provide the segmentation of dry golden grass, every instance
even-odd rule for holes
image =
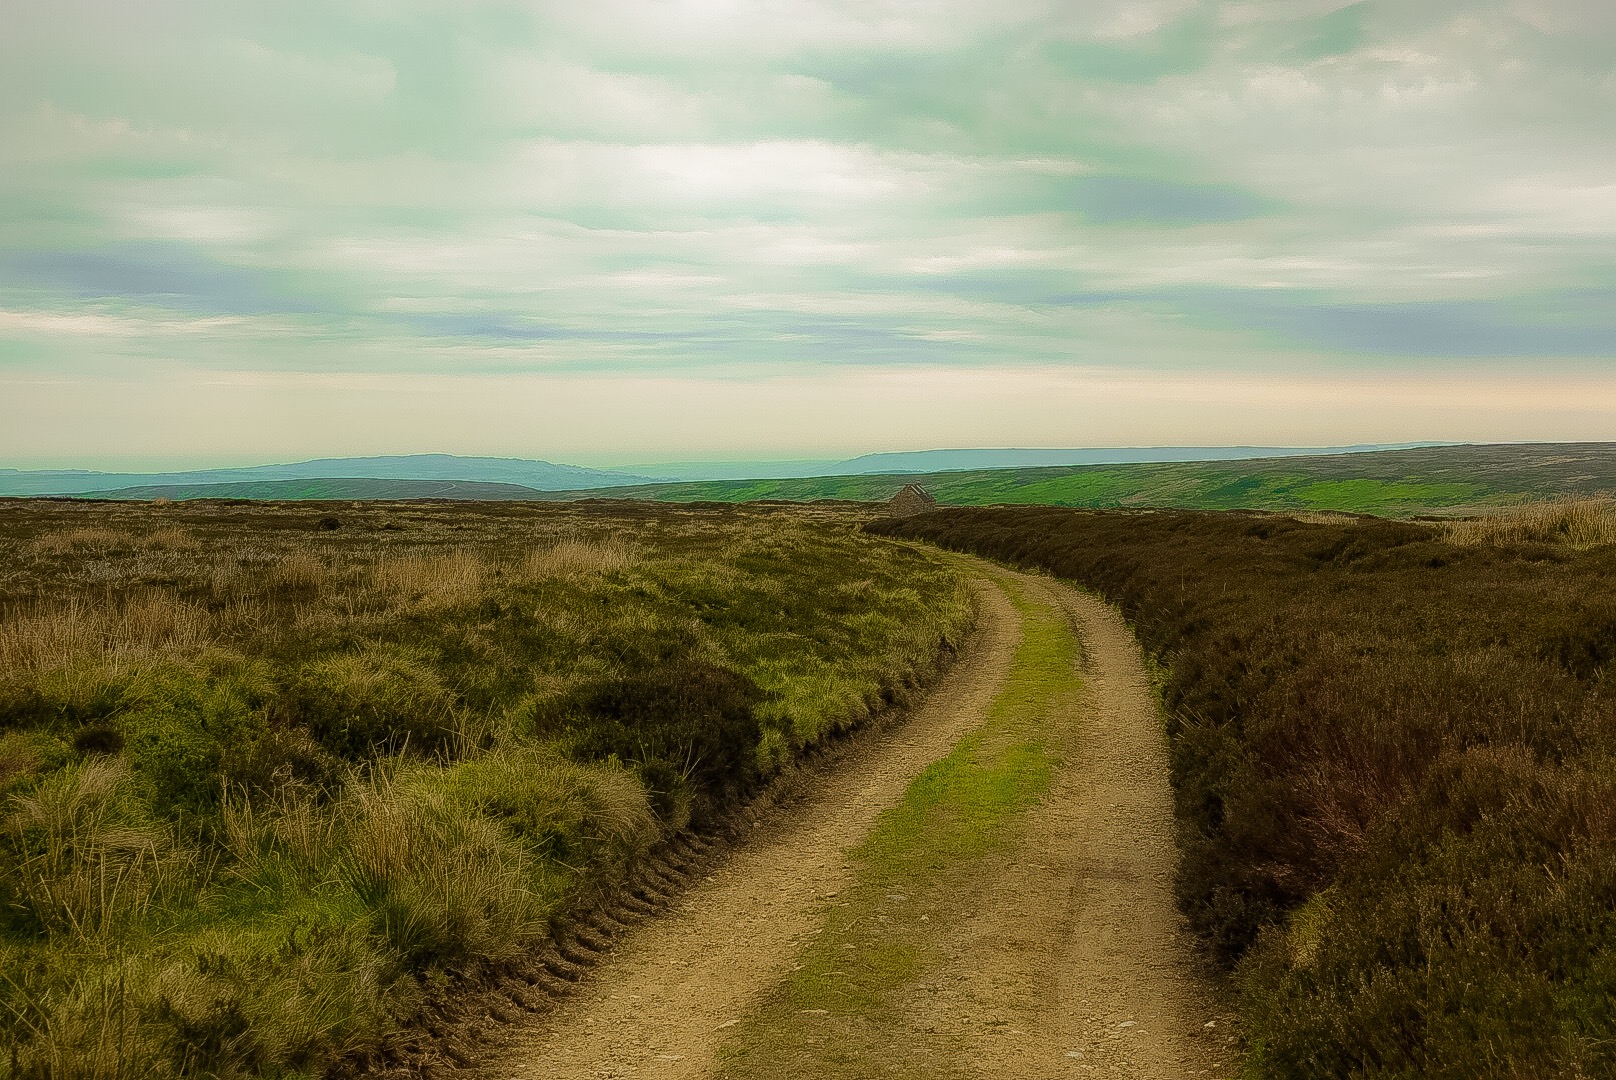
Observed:
[[[275,561],[270,572],[270,579],[275,585],[285,588],[314,590],[326,586],[331,576],[325,562],[312,552],[295,551]]]
[[[128,544],[128,536],[120,530],[102,526],[81,526],[47,533],[37,537],[32,541],[31,548],[37,554],[49,556],[84,554],[102,554]]]
[[[138,1074],[158,1049],[137,1020],[140,1003],[131,988],[149,973],[146,965],[122,957],[104,966],[89,966],[77,971],[49,1012],[40,1014],[32,1032],[36,1053],[7,1076],[73,1077],[77,1080],[124,1080]],[[0,962],[9,959],[0,951]]]
[[[158,657],[192,654],[209,644],[211,616],[203,608],[153,590],[113,602],[94,604],[77,598],[55,605],[39,604],[19,612],[8,612],[0,622],[0,673],[32,676],[90,665],[116,668]]]
[[[1308,524],[1322,524],[1331,525],[1350,524],[1360,519],[1360,515],[1339,511],[1318,510],[1314,511],[1286,511],[1283,516]]]
[[[1616,543],[1616,499],[1608,498],[1572,499],[1525,504],[1506,508],[1485,516],[1444,522],[1441,527],[1445,538],[1453,543],[1466,546],[1520,542],[1553,543],[1581,549]]]
[[[141,546],[154,550],[177,551],[190,551],[200,547],[197,538],[183,528],[176,526],[167,526],[153,531],[140,539]]]
[[[629,546],[616,538],[586,539],[567,537],[531,551],[522,562],[522,572],[530,578],[566,577],[576,575],[602,573],[625,568],[635,561],[634,553]]]
[[[172,525],[160,527],[150,531],[135,532],[104,525],[87,525],[61,529],[34,537],[29,546],[33,554],[48,557],[79,555],[104,556],[111,552],[120,550],[181,552],[195,550],[199,541],[184,528]]]
[[[372,568],[371,577],[372,587],[391,599],[425,610],[442,609],[476,603],[494,566],[486,559],[459,547],[446,554],[413,553],[381,560]]]

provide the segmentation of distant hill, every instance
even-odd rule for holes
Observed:
[[[1150,461],[1197,461],[1307,455],[1328,452],[1316,449],[1247,447],[1151,447],[1139,448],[934,450],[868,455],[851,459],[735,462],[686,462],[618,469],[597,469],[538,460],[429,454],[375,457],[327,458],[287,464],[151,473],[117,473],[90,471],[0,469],[0,496],[73,495],[142,488],[254,483],[284,480],[343,479],[441,480],[512,484],[539,491],[593,490],[656,483],[762,478],[813,477]],[[1364,447],[1335,448],[1334,452],[1356,451]]]
[[[1236,457],[1262,448],[1159,448],[1077,451],[1006,450],[938,451],[868,456],[829,467],[901,465],[886,472],[757,479],[651,482],[629,474],[535,461],[424,455],[402,458],[330,459],[297,464],[136,477],[91,473],[28,473],[0,470],[0,495],[70,494],[119,499],[410,499],[421,498],[531,500],[623,498],[678,502],[841,499],[876,502],[888,500],[907,483],[918,482],[942,505],[1033,504],[1085,507],[1153,507],[1333,510],[1400,516],[1447,512],[1520,500],[1616,492],[1616,443],[1429,445],[1403,449],[1321,453],[1275,449],[1269,457]],[[924,463],[1003,459],[994,455],[1087,454],[1126,455],[1146,452],[1177,455],[1219,452],[1221,459],[1049,465],[916,471],[908,466]],[[70,487],[42,487],[42,477],[70,477]],[[323,475],[369,467],[376,474]],[[286,477],[273,474],[298,470],[322,475]],[[396,475],[435,472],[480,475]]]
[[[398,480],[469,481],[516,485],[535,490],[595,489],[649,482],[653,477],[535,460],[425,454],[402,456],[318,459],[299,463],[159,473],[111,473],[73,470],[24,471],[0,468],[0,496],[83,494],[135,488],[254,483],[267,481],[354,478]]]
[[[1493,505],[1512,501],[1616,492],[1616,443],[1426,446],[1397,450],[1212,462],[1142,463],[1086,466],[996,469],[651,485],[547,495],[543,498],[635,498],[665,501],[841,500],[887,501],[907,483],[917,482],[943,505],[1036,504],[1097,508],[1118,507],[1243,508],[1342,511],[1406,516]]]
[[[1431,445],[1435,443],[1407,443],[1305,448],[1249,446],[1198,447],[1194,446],[1075,448],[983,448],[943,449],[869,454],[849,459],[810,459],[738,461],[690,461],[624,466],[622,470],[644,474],[661,482],[803,478],[1056,466],[1148,462],[1210,461],[1340,454]]]
[[[818,475],[890,474],[903,472],[926,473],[950,471],[1161,462],[1195,462],[1307,456],[1326,456],[1435,445],[1423,442],[1418,444],[1368,445],[1315,448],[1244,446],[1206,447],[1142,447],[1042,449],[1011,448],[997,449],[949,449],[871,454],[844,461]]]
[[[106,491],[78,493],[79,497],[124,500],[147,500],[165,498],[177,501],[203,499],[281,500],[388,500],[443,499],[486,501],[521,501],[541,498],[543,494],[532,488],[512,484],[451,480],[406,480],[375,478],[318,478],[231,483],[137,486]]]

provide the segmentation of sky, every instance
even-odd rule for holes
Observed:
[[[828,457],[929,447],[1197,445],[1616,439],[1616,7],[1607,0],[1138,0],[598,0],[571,2],[10,0],[0,46],[0,467],[203,466],[365,453],[457,452],[604,464],[704,458]]]

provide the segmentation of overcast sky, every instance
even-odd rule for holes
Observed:
[[[593,0],[582,2],[12,0],[0,38],[0,466],[222,464],[361,452],[454,451],[601,463],[677,458],[819,456],[943,446],[1050,446],[1616,438],[1616,5],[1606,0],[1284,0],[1096,3],[1085,0]]]

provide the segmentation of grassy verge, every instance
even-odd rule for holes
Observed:
[[[839,897],[822,931],[801,954],[801,966],[722,1047],[724,1077],[928,1076],[924,1061],[914,1056],[899,1022],[901,999],[940,962],[955,921],[972,909],[963,899],[982,880],[983,858],[1013,841],[1024,812],[1048,789],[1058,757],[1069,749],[1056,743],[1050,719],[1076,689],[1077,642],[1063,613],[1011,586],[1012,597],[1024,620],[1024,636],[1005,687],[995,700],[984,724],[914,780],[900,804],[884,813],[854,855],[856,882]]]
[[[969,591],[943,557],[858,535],[855,519],[822,512],[503,506],[112,506],[8,504],[0,523],[0,1076],[315,1076],[336,1056],[373,1046],[398,1026],[445,975],[516,954],[574,899],[615,881],[648,845],[745,795],[805,747],[908,692],[970,621]]]
[[[1498,1078],[1610,1076],[1616,1022],[1616,582],[1607,508],[1571,506],[1466,525],[1426,526],[1375,520],[1321,522],[1258,514],[1088,513],[1047,509],[948,510],[882,528],[1052,572],[1099,591],[1125,609],[1145,645],[1168,662],[1164,688],[1182,845],[1178,895],[1193,924],[1238,977],[1254,1077]]]

